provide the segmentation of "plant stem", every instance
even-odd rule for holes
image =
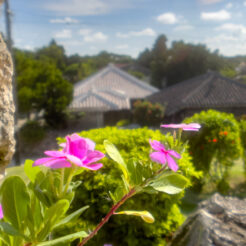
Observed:
[[[65,195],[67,191],[72,180],[75,168],[72,166],[70,170],[71,170],[69,174],[68,178],[66,182],[65,188],[62,194]]]
[[[64,168],[61,168],[61,174],[60,185],[59,192],[61,195],[63,191],[64,179]]]
[[[124,196],[123,196],[121,200],[114,205],[112,207],[108,214],[107,214],[97,226],[90,234],[89,236],[85,238],[82,242],[77,245],[78,246],[82,246],[86,244],[90,239],[96,235],[96,234],[101,228],[109,219],[116,211],[124,202],[135,194],[135,189],[133,188]]]

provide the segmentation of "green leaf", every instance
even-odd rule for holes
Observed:
[[[22,234],[10,224],[6,222],[2,221],[0,221],[0,229],[4,232],[9,235],[15,236],[19,236],[24,237],[23,234]]]
[[[69,215],[63,219],[58,223],[56,224],[54,228],[57,228],[63,225],[73,221],[77,219],[85,210],[89,208],[88,204],[87,206],[85,206],[77,210]]]
[[[153,223],[155,220],[151,213],[150,213],[147,211],[121,211],[114,214],[123,214],[127,215],[140,216],[145,222],[149,223]]]
[[[38,240],[40,241],[44,240],[47,236],[52,230],[64,215],[68,209],[69,207],[69,202],[65,199],[61,199],[63,200],[60,200],[49,208],[46,211],[44,215],[44,220],[43,225],[44,225],[42,229],[38,234]]]
[[[25,173],[30,180],[30,181],[34,183],[35,179],[37,175],[41,170],[40,170],[39,166],[34,167],[32,166],[33,162],[32,160],[26,160],[24,165],[24,169]]]
[[[25,183],[20,177],[16,176],[14,176],[7,178],[3,183],[0,191],[1,195],[1,201],[5,220],[6,220],[12,224],[12,226],[19,230],[23,228],[26,216],[27,216],[28,206],[30,202],[30,197],[26,187]]]
[[[130,183],[133,185],[138,185],[142,183],[143,179],[143,175],[142,171],[143,169],[142,165],[133,159],[130,159],[127,163],[127,168],[130,178]]]
[[[63,237],[62,237],[52,240],[45,242],[43,242],[36,245],[39,246],[59,246],[64,245],[64,246],[69,244],[70,243],[74,240],[78,238],[84,238],[88,236],[88,234],[86,232],[82,231],[79,232],[67,235]]]
[[[109,141],[108,140],[104,140],[104,146],[108,155],[116,162],[118,163],[127,181],[129,180],[127,169],[126,165],[124,161],[116,147]]]
[[[175,194],[179,193],[186,187],[188,183],[188,179],[181,175],[176,173],[170,172],[166,172],[155,180],[153,180],[150,184],[155,190],[169,194]]]

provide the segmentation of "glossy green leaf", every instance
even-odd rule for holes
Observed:
[[[14,176],[7,178],[3,183],[0,191],[1,195],[1,201],[5,220],[11,223],[13,227],[14,227],[19,230],[23,228],[26,216],[27,216],[28,206],[30,202],[30,197],[26,187],[25,183],[20,177],[16,176]]]
[[[175,194],[179,193],[186,187],[188,183],[188,179],[181,175],[173,172],[165,172],[167,173],[163,174],[160,176],[155,180],[150,183],[150,187],[151,185],[155,190],[169,194]]]
[[[118,215],[123,214],[127,215],[140,216],[145,222],[150,223],[154,223],[155,220],[151,213],[150,213],[147,211],[121,211],[114,214],[120,214]]]
[[[56,203],[46,210],[44,217],[43,225],[44,225],[42,229],[38,234],[38,237],[39,241],[43,241],[52,230],[56,225],[58,223],[59,223],[62,218],[65,214],[69,207],[69,203],[67,200],[63,199],[64,200],[60,200]]]
[[[127,167],[130,178],[130,183],[133,185],[138,185],[142,183],[143,179],[143,175],[142,171],[143,169],[142,165],[133,159],[130,159],[127,163]]]
[[[45,242],[43,242],[36,245],[38,246],[59,246],[63,245],[66,246],[74,240],[78,238],[84,238],[88,236],[88,234],[86,232],[82,231],[80,232],[79,232],[67,235],[63,237],[62,237],[52,240]]]
[[[15,236],[19,236],[24,237],[21,233],[10,224],[6,222],[2,221],[0,221],[0,229],[5,233],[9,235]]]
[[[127,168],[125,163],[122,157],[117,149],[110,141],[106,140],[104,140],[104,146],[106,150],[108,155],[116,162],[118,163],[123,173],[125,178],[127,179],[125,180],[129,180],[128,175]]]
[[[38,173],[41,171],[39,166],[34,167],[32,166],[33,162],[32,160],[26,160],[24,165],[24,169],[25,173],[32,183],[33,182],[34,182]]]
[[[85,206],[77,210],[66,217],[56,224],[54,228],[57,228],[68,223],[76,220],[85,210],[89,208],[88,204],[87,206]]]

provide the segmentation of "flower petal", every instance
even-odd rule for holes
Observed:
[[[3,212],[1,204],[0,205],[0,219],[4,218],[3,217]]]
[[[58,168],[71,167],[71,164],[66,160],[64,159],[66,158],[42,158],[37,160],[36,160],[33,165],[34,166],[43,165],[47,167],[54,168]]]
[[[177,171],[179,167],[178,166],[172,157],[167,154],[166,156],[168,165],[170,169],[176,172]]]
[[[64,153],[60,151],[46,151],[44,152],[47,156],[54,157],[64,157]]]
[[[157,162],[164,165],[166,162],[166,157],[164,153],[160,152],[154,152],[150,154],[150,157],[152,161]]]
[[[95,148],[95,143],[91,140],[87,138],[84,138],[85,142],[86,141],[88,149],[89,150],[93,151]]]
[[[43,165],[48,162],[54,160],[55,158],[48,157],[46,158],[42,158],[38,159],[34,162],[32,166],[36,166]]]
[[[176,152],[177,151],[171,150],[166,151],[169,152],[167,153],[173,156],[178,159],[182,158],[181,157],[181,155]]]
[[[161,127],[168,128],[183,128],[183,124],[163,124],[165,125],[161,125]]]
[[[87,157],[83,160],[83,164],[87,164],[98,161],[99,160],[104,157],[106,156],[101,152],[99,151],[92,151],[88,153]]]
[[[158,151],[165,150],[165,146],[160,142],[156,140],[149,140],[149,142],[151,146],[153,149]]]
[[[83,166],[82,161],[77,157],[73,155],[67,154],[65,154],[65,155],[67,159],[68,160],[74,164],[78,166]]]
[[[47,167],[55,169],[62,168],[66,168],[71,167],[71,163],[68,162],[68,161],[64,159],[59,159],[58,158],[54,159],[54,160],[47,163],[44,165]]]
[[[92,170],[96,170],[100,169],[103,165],[102,163],[94,163],[96,164],[84,165],[85,168]]]

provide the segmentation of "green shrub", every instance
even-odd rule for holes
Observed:
[[[164,116],[164,107],[161,105],[157,103],[153,104],[152,103],[147,101],[143,101],[137,100],[133,105],[133,116],[135,121],[142,126],[155,126],[159,125],[162,120]]]
[[[117,128],[118,127],[122,127],[130,124],[130,120],[126,119],[123,119],[119,121],[116,123]]]
[[[20,135],[22,142],[23,140],[25,144],[33,144],[38,142],[42,140],[45,136],[45,129],[41,126],[39,122],[35,121],[28,121],[20,130]]]
[[[193,161],[196,168],[204,172],[205,180],[204,178],[202,183],[214,181],[221,192],[225,193],[228,188],[227,179],[228,175],[228,171],[233,164],[235,160],[241,156],[242,151],[240,137],[240,130],[239,125],[235,118],[232,114],[224,113],[213,110],[202,111],[202,112],[184,120],[187,123],[196,122],[201,124],[202,126],[198,134],[189,134],[190,146],[190,153],[193,157]]]
[[[183,193],[171,196],[163,193],[153,196],[143,193],[127,201],[120,210],[140,210],[144,204],[145,209],[151,212],[156,219],[155,223],[151,224],[144,224],[140,219],[126,216],[113,216],[110,220],[99,232],[95,238],[88,242],[88,245],[102,245],[105,243],[111,243],[114,245],[129,245],[133,246],[144,245],[165,245],[165,242],[169,237],[182,223],[184,219],[180,211],[179,206],[180,198],[184,195]],[[80,175],[79,179],[83,181],[75,197],[73,205],[74,210],[86,204],[91,207],[84,213],[80,221],[77,225],[77,229],[88,228],[93,229],[107,213],[112,205],[109,194],[104,191],[109,190],[114,191],[118,187],[123,185],[121,179],[119,178],[121,173],[116,164],[111,159],[103,158],[104,167],[97,172],[85,171]],[[127,129],[118,129],[115,127],[108,127],[101,129],[96,129],[88,131],[84,131],[79,134],[84,137],[92,139],[96,144],[96,149],[106,153],[103,144],[103,140],[107,139],[116,145],[124,159],[135,157],[143,161],[143,164],[148,165],[150,164],[149,154],[151,150],[149,143],[149,139],[168,141],[173,141],[173,137],[164,135],[158,130],[154,131],[146,128],[135,129],[131,130]],[[194,168],[188,153],[184,152],[178,163],[181,171],[189,180],[200,175]],[[160,164],[156,164],[156,168],[160,168]],[[60,143],[63,140],[59,139]]]
[[[243,149],[242,160],[243,158],[244,164],[244,172],[246,177],[246,120],[244,119],[240,121],[240,125],[241,141]]]

